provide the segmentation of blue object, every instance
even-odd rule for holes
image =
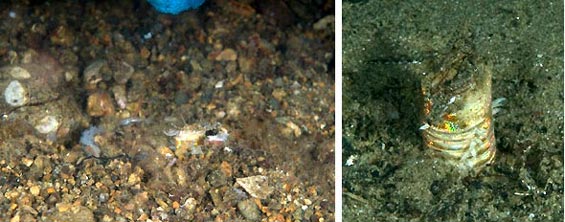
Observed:
[[[183,11],[194,8],[198,8],[201,4],[202,5],[205,0],[148,0],[149,3],[157,10],[162,13],[175,14],[175,15]]]
[[[95,136],[103,131],[102,129],[96,126],[91,126],[86,130],[82,132],[80,140],[80,143],[86,147],[82,148],[90,155],[96,157],[100,157],[101,150],[95,142],[94,139]]]

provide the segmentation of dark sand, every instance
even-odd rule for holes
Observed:
[[[557,1],[358,1],[345,1],[343,5],[344,84],[343,93],[343,124],[344,130],[343,155],[344,221],[562,221],[563,209],[563,1]],[[422,73],[431,71],[428,61],[441,58],[451,49],[453,40],[469,37],[477,57],[493,66],[493,98],[505,97],[507,101],[502,112],[495,117],[495,131],[498,151],[494,164],[486,168],[478,176],[461,176],[455,169],[432,156],[424,146],[418,131],[419,126],[420,99],[419,86]],[[348,159],[355,159],[350,167],[345,164]]]

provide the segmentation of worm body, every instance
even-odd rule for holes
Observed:
[[[447,58],[437,72],[427,75],[422,81],[422,92],[424,99],[423,114],[421,130],[425,145],[464,172],[478,172],[485,166],[493,161],[496,153],[494,129],[492,113],[492,105],[491,85],[492,71],[487,64],[479,63],[466,52],[457,52]]]

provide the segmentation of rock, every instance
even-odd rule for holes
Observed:
[[[219,170],[215,170],[208,174],[207,179],[208,183],[214,188],[222,186],[227,184],[227,178],[223,171]]]
[[[85,88],[91,90],[96,88],[97,83],[103,80],[102,75],[103,71],[107,71],[102,69],[107,67],[107,62],[104,60],[96,60],[86,67],[83,73],[83,81]]]
[[[97,92],[92,94],[88,97],[87,106],[87,112],[89,116],[96,117],[104,116],[113,115],[115,111],[114,105],[112,99],[108,93],[102,92]]]
[[[36,125],[34,125],[35,128],[39,133],[46,134],[55,132],[58,128],[60,124],[60,123],[55,116],[49,115],[46,116],[38,121]]]
[[[12,80],[4,90],[3,94],[5,102],[9,105],[13,107],[16,107],[26,105],[29,101],[29,94],[26,88],[17,80]]]
[[[94,222],[95,222],[93,211],[88,208],[83,206],[74,206],[70,204],[57,204],[58,211],[55,212],[54,215],[49,218],[48,221],[58,222],[69,221]]]
[[[237,204],[238,209],[243,216],[248,220],[255,221],[259,221],[261,218],[261,213],[256,205],[252,200],[248,199],[247,200],[241,201]]]
[[[110,63],[112,68],[114,81],[115,80],[118,84],[126,84],[126,83],[131,77],[135,70],[134,69],[131,65],[124,61],[119,61],[115,63]]]
[[[25,69],[21,67],[17,66],[10,66],[5,68],[4,67],[4,72],[12,77],[16,79],[29,79],[31,76],[29,72]]]
[[[214,59],[217,61],[233,61],[237,60],[237,54],[234,49],[228,48],[224,50]]]
[[[266,199],[272,192],[273,190],[274,189],[269,186],[268,182],[268,178],[267,176],[257,175],[259,176],[254,176],[243,178],[236,178],[236,183],[243,187],[250,195],[256,198],[262,199]]]
[[[36,185],[34,185],[30,187],[30,193],[34,196],[38,196],[40,193],[40,186]]]
[[[120,85],[114,85],[111,89],[115,98],[119,108],[121,109],[125,109],[127,106],[127,95],[125,83]]]
[[[51,43],[53,43],[57,45],[67,46],[67,47],[71,46],[74,42],[74,36],[73,32],[69,29],[67,25],[60,25],[54,30],[53,31],[50,37]]]

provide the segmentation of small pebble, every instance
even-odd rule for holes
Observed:
[[[261,218],[261,214],[255,203],[252,200],[248,199],[247,200],[241,201],[237,204],[238,209],[244,217],[248,220],[255,221],[259,221]]]
[[[112,99],[109,94],[103,92],[92,93],[88,98],[87,105],[87,112],[89,116],[96,117],[104,116],[113,115],[115,111],[114,106]]]
[[[207,181],[213,188],[220,187],[227,184],[227,178],[224,172],[220,170],[213,170],[207,177]]]
[[[219,81],[215,84],[215,88],[218,89],[223,87],[224,85],[224,81],[222,80],[220,81]]]
[[[256,198],[262,199],[266,199],[272,192],[273,190],[274,189],[269,186],[268,181],[268,177],[266,176],[259,175],[257,176],[252,176],[244,178],[236,178],[236,183],[243,187],[245,191],[246,191],[252,196]]]
[[[127,82],[131,77],[135,70],[133,66],[124,61],[122,61],[114,64],[112,67],[114,71],[114,75],[113,77],[116,82],[120,84],[126,84]]]
[[[29,100],[29,96],[27,91],[23,85],[18,81],[13,79],[5,89],[4,92],[4,98],[6,103],[13,107],[22,106],[28,103]]]
[[[33,185],[35,186],[30,187],[30,193],[35,196],[38,196],[40,193],[40,187],[37,185]]]
[[[102,76],[101,69],[106,66],[107,66],[107,62],[104,60],[98,60],[93,62],[85,68],[83,75],[83,79],[85,87],[85,88],[90,89],[95,89],[98,82],[102,81]]]
[[[33,164],[34,160],[30,158],[24,158],[23,157],[22,162],[25,166],[29,167]]]
[[[233,61],[237,60],[237,54],[233,49],[229,48],[224,50],[214,59],[217,61]]]
[[[6,69],[7,73],[13,77],[13,78],[21,80],[25,79],[29,79],[31,76],[31,74],[25,69],[21,67],[17,66],[12,66],[7,68]]]
[[[38,121],[37,125],[35,125],[35,128],[39,133],[46,134],[53,132],[55,132],[58,128],[60,124],[58,120],[54,116],[48,115]]]
[[[101,203],[105,203],[108,199],[109,198],[109,194],[107,193],[100,193],[99,196],[99,200]]]

